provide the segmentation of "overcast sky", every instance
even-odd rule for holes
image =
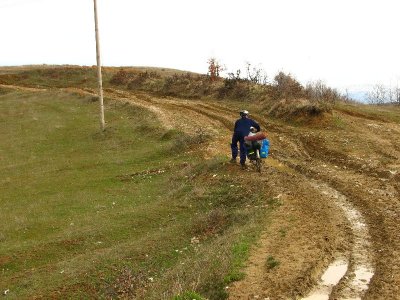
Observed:
[[[230,0],[98,0],[102,64],[106,66],[151,66],[173,68],[203,73],[207,73],[207,59],[214,57],[227,67],[227,71],[244,70],[246,61],[265,70],[271,79],[279,71],[290,73],[302,82],[321,79],[330,86],[338,89],[363,87],[374,84],[398,85],[400,79],[399,0],[248,0],[244,1]],[[93,0],[0,0],[0,65],[45,64],[67,64],[96,65],[93,8]]]

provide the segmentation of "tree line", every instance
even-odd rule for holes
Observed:
[[[367,99],[370,104],[386,104],[388,103],[400,105],[400,89],[397,85],[397,87],[387,87],[381,84],[376,84],[378,85],[373,86],[372,90],[367,93]]]

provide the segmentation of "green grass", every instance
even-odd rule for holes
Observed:
[[[159,299],[164,294],[171,298],[184,289],[211,299],[224,299],[228,296],[224,288],[226,275],[237,278],[248,251],[249,240],[243,240],[243,236],[255,236],[261,227],[260,219],[266,216],[262,210],[243,210],[248,203],[254,204],[264,200],[256,195],[243,201],[248,191],[235,191],[229,188],[234,179],[229,177],[221,159],[206,161],[176,150],[176,134],[163,130],[154,115],[144,109],[106,101],[107,130],[103,133],[99,131],[98,104],[87,97],[55,91],[33,92],[8,92],[0,94],[0,170],[2,175],[0,183],[0,274],[0,291],[9,290],[8,299],[25,299],[34,297],[83,299],[128,297],[132,298]],[[190,241],[196,233],[200,240],[201,248]],[[204,139],[193,139],[185,142],[201,144]],[[210,181],[210,173],[221,175]],[[208,222],[205,227],[201,220]]]
[[[333,123],[335,127],[335,128],[340,129],[346,129],[347,124],[346,123],[339,115],[334,115],[333,118]]]
[[[187,291],[174,297],[173,300],[203,300],[206,298],[204,298],[200,295],[195,292],[189,291]]]
[[[364,105],[358,104],[342,103],[340,102],[336,104],[335,109],[346,113],[353,116],[369,119],[373,121],[391,122],[400,123],[400,106],[392,104],[390,105]]]
[[[269,268],[269,270],[273,269],[278,266],[279,266],[280,262],[275,258],[272,256],[268,256],[266,262],[266,266],[268,270]]]
[[[248,259],[249,253],[250,245],[249,241],[245,240],[243,240],[233,245],[232,250],[233,257],[231,270],[230,270],[229,274],[225,276],[224,281],[226,284],[243,279],[245,277],[245,273],[243,271],[244,264],[247,259]]]
[[[48,66],[40,68],[38,67],[24,68],[20,69],[16,68],[7,72],[0,72],[0,83],[7,84],[16,84],[23,86],[47,88],[58,87],[60,88],[73,86],[87,88],[97,88],[97,72],[95,67],[65,66]],[[111,75],[110,73],[104,72],[104,82],[108,81]]]
[[[70,95],[59,93],[23,94],[15,93],[10,96],[1,98],[1,135],[4,139],[1,145],[1,171],[3,175],[1,185],[1,218],[2,222],[0,251],[2,274],[1,288],[10,288],[10,296],[33,287],[52,286],[45,281],[50,277],[53,283],[62,281],[61,269],[69,269],[78,275],[94,266],[90,261],[93,254],[106,252],[104,259],[109,259],[116,250],[116,243],[123,244],[142,237],[144,233],[153,234],[159,231],[160,219],[174,212],[174,208],[168,208],[162,195],[167,190],[168,182],[166,175],[151,176],[128,182],[119,181],[118,176],[148,169],[154,169],[166,164],[173,165],[175,157],[165,158],[163,148],[168,148],[168,142],[160,143],[157,136],[153,139],[134,129],[154,118],[145,111],[134,118],[120,108],[108,110],[106,117],[109,123],[107,130],[104,134],[99,133],[97,118],[97,106],[82,99],[77,99]],[[31,278],[24,283],[26,270],[32,270]]]

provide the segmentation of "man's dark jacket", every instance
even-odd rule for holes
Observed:
[[[260,131],[260,127],[258,123],[251,119],[245,117],[241,117],[243,118],[237,120],[235,123],[234,130],[234,134],[238,136],[239,137],[243,138],[248,135],[250,131],[250,127],[253,127],[257,129],[257,131]]]

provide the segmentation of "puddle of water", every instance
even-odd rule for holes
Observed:
[[[354,276],[355,276],[349,285],[350,289],[358,295],[362,295],[368,288],[370,281],[374,274],[373,270],[371,267],[361,266],[357,266],[354,272]],[[353,299],[361,299],[361,297],[357,297]],[[349,299],[351,298],[347,298],[345,299]]]
[[[322,276],[321,279],[323,284],[328,285],[337,285],[342,277],[344,276],[347,271],[348,267],[348,262],[343,260],[338,260],[331,264]]]
[[[317,286],[310,294],[310,295],[302,300],[328,300],[334,286],[337,285],[342,278],[346,274],[348,267],[348,262],[340,259],[335,261],[329,265],[327,269],[322,276],[320,281]]]
[[[331,289],[327,288],[324,290],[323,291],[321,287],[321,290],[317,291],[313,293],[307,297],[305,298],[301,298],[304,300],[329,300],[329,296],[331,292]]]
[[[337,206],[341,208],[350,224],[354,239],[354,244],[351,253],[351,258],[354,268],[354,272],[347,272],[348,266],[348,262],[342,260],[338,260],[331,264],[322,276],[320,282],[308,297],[302,299],[313,300],[320,300],[329,299],[331,293],[334,286],[338,284],[342,277],[347,273],[352,279],[345,283],[345,287],[340,293],[339,299],[361,299],[368,288],[370,281],[374,274],[373,266],[369,256],[370,242],[370,236],[368,231],[368,227],[361,213],[348,201],[346,197],[334,189],[325,184],[314,182],[314,186],[323,194],[329,196],[334,199]]]
[[[370,236],[368,231],[368,227],[361,213],[348,202],[345,196],[334,190],[335,192],[334,196],[336,200],[336,203],[344,212],[351,225],[352,230],[354,237],[354,245],[351,253],[354,265],[354,272],[351,274],[355,277],[349,282],[344,290],[344,294],[354,294],[357,296],[350,299],[361,299],[361,296],[365,293],[368,288],[369,283],[374,274],[374,272],[371,261],[368,254],[370,247]]]

